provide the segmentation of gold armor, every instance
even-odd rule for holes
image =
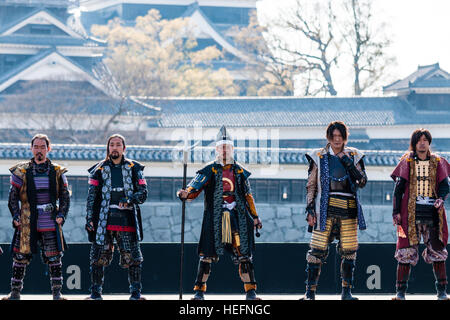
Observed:
[[[418,160],[415,167],[416,171],[417,181],[417,196],[430,197],[434,196],[433,195],[432,187],[430,181],[430,161],[428,160],[423,161],[419,160]]]
[[[325,231],[313,230],[311,242],[310,244],[311,248],[323,251],[327,250],[328,246],[334,239],[336,235],[332,234],[333,225],[337,224],[340,231],[340,246],[343,252],[350,252],[358,250],[357,227],[357,223],[356,219],[327,218]]]

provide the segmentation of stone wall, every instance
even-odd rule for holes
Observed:
[[[262,237],[257,238],[257,242],[309,242],[311,234],[307,232],[307,225],[304,214],[305,204],[257,204],[257,209],[263,224],[263,228],[260,232]],[[181,202],[148,202],[142,206],[144,237],[144,242],[179,242],[181,230]],[[396,236],[391,217],[392,206],[375,206],[365,205],[363,209],[368,228],[363,231],[359,232],[359,242],[395,242]],[[68,218],[64,226],[65,237],[68,242],[87,242],[87,235],[84,229],[85,223],[85,202],[72,202]],[[185,242],[197,242],[199,238],[203,211],[203,201],[199,200],[186,204]],[[11,218],[7,205],[7,201],[0,201],[0,242],[11,242],[13,232]]]

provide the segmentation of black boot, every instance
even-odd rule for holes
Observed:
[[[307,263],[306,274],[307,272],[306,288],[306,290],[305,295],[299,300],[315,300],[315,295],[321,270],[321,263]]]
[[[261,300],[261,298],[260,298],[256,295],[256,291],[255,289],[251,289],[246,292],[246,300]]]
[[[315,287],[314,289],[310,288],[307,288],[305,294],[300,300],[315,300],[315,295],[316,291]]]
[[[53,262],[49,262],[49,269],[51,288],[52,293],[53,297],[53,300],[66,300],[63,296],[62,298],[61,291],[63,282],[62,271],[62,265],[61,261],[57,261]]]
[[[447,281],[446,270],[445,261],[441,261],[437,262],[433,262],[433,272],[436,280],[435,285],[437,293],[437,296],[438,300],[449,300],[449,299],[447,295]]]
[[[391,300],[406,300],[406,293],[408,286],[408,282],[410,274],[411,269],[411,265],[409,264],[398,263],[397,270],[396,292],[396,296]]]
[[[358,298],[352,296],[351,290],[351,286],[344,286],[342,287],[341,300],[358,300]]]
[[[208,279],[211,272],[211,261],[208,259],[200,258],[198,266],[198,268],[196,280],[194,286],[194,293],[195,291],[194,297],[190,300],[204,300],[204,293],[206,290],[206,283]]]
[[[438,300],[450,300],[447,295],[447,286],[446,284],[442,284],[436,283],[436,287],[437,295]]]
[[[141,296],[141,291],[142,287],[141,283],[142,265],[140,264],[138,265],[131,265],[129,268],[129,274],[128,278],[130,286],[130,294],[131,292],[130,300],[146,300],[145,298]]]
[[[17,262],[13,262],[12,270],[11,287],[11,291],[9,295],[1,299],[4,300],[20,300],[20,296],[23,286],[23,281],[25,274],[27,265],[22,263]]]
[[[204,300],[204,292],[200,290],[196,290],[195,293],[194,297],[190,300]]]
[[[396,288],[396,296],[392,299],[395,300],[406,300],[406,296],[407,285],[398,285]]]
[[[99,265],[91,265],[90,268],[91,283],[91,287],[90,289],[91,295],[86,299],[91,300],[103,300],[102,295],[102,289],[104,278],[104,267]]]
[[[358,300],[358,298],[352,296],[351,289],[353,285],[354,274],[355,264],[355,260],[346,259],[344,258],[341,263],[341,269],[342,287],[341,300]]]
[[[242,259],[242,257],[239,261],[239,274],[241,279],[244,284],[244,290],[246,293],[246,300],[261,300],[256,294],[256,290],[257,286],[254,269],[254,266],[251,258]]]

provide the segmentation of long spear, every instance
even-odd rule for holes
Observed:
[[[182,300],[183,288],[183,272],[184,250],[184,245],[185,213],[186,199],[182,199],[182,206],[181,229],[181,241],[180,264],[180,269],[179,292],[179,300]],[[188,141],[186,136],[184,143],[183,152],[183,178],[182,189],[185,190],[187,185],[187,168],[188,156],[190,152],[199,142],[196,143],[190,147],[188,145]]]

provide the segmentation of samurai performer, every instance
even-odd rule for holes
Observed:
[[[130,294],[130,300],[146,300],[141,294],[142,285],[141,281],[143,257],[139,243],[143,238],[143,232],[139,205],[145,202],[147,198],[147,186],[143,171],[145,166],[135,161],[125,158],[124,154],[126,147],[124,137],[118,134],[110,136],[107,142],[107,155],[106,159],[98,163],[88,170],[90,174],[86,212],[86,225],[89,241],[92,242],[90,253],[90,270],[91,284],[89,300],[102,300],[102,292],[104,281],[104,273],[105,267],[109,266],[113,258],[115,240],[119,249],[120,257],[119,265],[123,268],[128,270],[128,278]]]
[[[329,246],[334,240],[338,240],[337,250],[341,257],[341,273],[342,287],[341,300],[357,300],[352,295],[351,291],[354,280],[354,270],[358,247],[357,230],[367,229],[358,195],[358,189],[366,186],[367,178],[363,159],[364,155],[357,149],[346,146],[348,135],[348,128],[343,122],[335,121],[329,124],[326,131],[326,136],[328,143],[324,148],[314,150],[306,154],[309,164],[307,186],[307,201],[306,214],[309,227],[308,231],[312,232],[310,247],[306,257],[307,265],[306,293],[302,299],[314,301],[322,266],[329,254]]]
[[[11,293],[3,300],[19,300],[23,286],[23,281],[27,266],[32,261],[32,257],[40,247],[42,261],[48,265],[52,295],[54,300],[65,300],[61,293],[63,283],[62,268],[63,251],[67,248],[63,235],[62,228],[70,207],[70,194],[68,188],[68,182],[65,176],[67,169],[52,162],[46,156],[51,149],[50,140],[45,134],[36,134],[31,141],[31,149],[33,156],[31,160],[17,164],[10,169],[11,174],[8,204],[13,220],[14,234],[11,246],[11,251],[13,259],[11,285]]]
[[[211,273],[211,262],[218,262],[220,256],[226,251],[230,254],[233,261],[238,267],[240,277],[244,285],[247,300],[259,300],[256,294],[257,285],[254,271],[253,256],[255,247],[254,228],[262,228],[262,224],[256,211],[254,199],[251,192],[249,180],[250,173],[238,163],[234,159],[233,155],[234,151],[233,142],[224,125],[218,133],[216,141],[216,160],[208,164],[200,170],[188,185],[186,190],[179,190],[177,194],[180,199],[194,200],[203,190],[205,194],[205,205],[200,238],[198,246],[199,261],[197,275],[194,287],[195,294],[192,300],[203,300],[207,287],[206,283]]]
[[[449,184],[448,177],[450,173],[450,167],[447,160],[431,152],[430,147],[432,137],[429,131],[421,128],[414,131],[411,137],[409,151],[403,156],[391,175],[395,183],[393,202],[393,222],[397,229],[397,241],[395,257],[398,262],[396,280],[396,295],[393,300],[405,300],[411,266],[415,266],[419,259],[418,246],[421,238],[426,247],[421,254],[425,262],[432,265],[437,293],[437,299],[442,300],[448,300],[446,291],[447,285],[446,262],[448,255],[446,248],[448,237],[448,228],[444,203],[449,193]]]

